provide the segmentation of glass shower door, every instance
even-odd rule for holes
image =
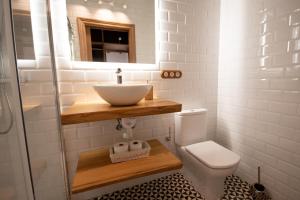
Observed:
[[[33,192],[29,167],[28,157],[21,110],[21,103],[19,93],[15,58],[15,54],[12,36],[12,29],[10,7],[10,0],[1,0],[0,3],[0,200],[33,200]]]

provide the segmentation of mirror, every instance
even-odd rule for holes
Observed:
[[[67,13],[68,19],[69,41],[73,60],[80,61],[105,62],[139,63],[155,64],[155,0],[67,0]]]
[[[13,15],[13,19],[14,33],[17,59],[21,59],[34,60],[35,58],[34,46],[32,28],[31,19],[30,6],[29,1],[23,0],[25,1],[21,1],[15,0],[13,2],[12,0]]]

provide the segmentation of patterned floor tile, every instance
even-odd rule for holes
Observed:
[[[231,176],[226,177],[225,181],[224,192],[224,198],[223,196],[222,200],[253,200],[251,196],[250,191],[251,186],[250,184],[246,182],[241,180],[238,176],[231,175]]]
[[[145,183],[128,188],[98,197],[92,200],[171,200],[204,200],[200,193],[196,191],[194,187],[187,181],[181,173],[175,173],[175,174],[164,177]],[[250,195],[250,185],[246,182],[243,181],[237,176],[232,175],[227,177],[225,181],[224,196],[221,200],[252,200],[252,197]]]

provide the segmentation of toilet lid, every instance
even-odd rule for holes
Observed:
[[[229,168],[237,164],[240,160],[240,156],[239,156],[235,153],[216,143],[212,141],[207,141],[198,143],[190,145],[189,145],[185,147],[188,153],[189,153],[194,157],[204,164],[211,168]]]

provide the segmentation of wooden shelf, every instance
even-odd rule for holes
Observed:
[[[121,106],[123,107],[112,106],[108,104],[75,104],[69,108],[62,112],[61,119],[63,125],[74,124],[89,122],[104,120],[108,120],[122,118],[141,116],[162,114],[166,113],[179,112],[181,111],[182,105],[178,103],[172,101],[166,100],[161,100],[155,99],[153,100],[144,100],[140,102],[136,105],[130,106]]]
[[[90,190],[111,184],[135,178],[182,168],[182,162],[165,147],[157,140],[151,140],[147,142],[151,145],[151,151],[149,157],[118,163],[112,164],[109,157],[109,152],[108,148],[105,148],[97,150],[81,153],[78,163],[77,170],[75,176],[73,180],[72,189],[72,193],[77,193],[86,191]]]
[[[23,111],[26,113],[30,112],[40,107],[40,105],[39,104],[35,104],[31,105],[27,104],[29,105],[23,105]]]

